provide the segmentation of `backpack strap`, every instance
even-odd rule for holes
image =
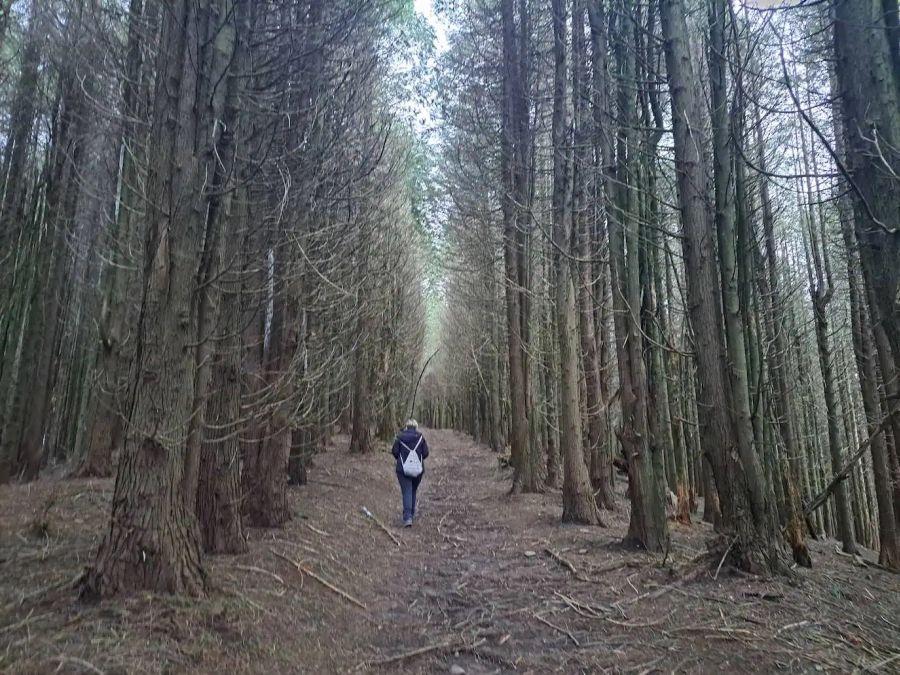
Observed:
[[[418,450],[418,448],[421,443],[424,437],[420,434],[417,442],[413,448],[411,448],[402,441],[398,439],[399,443],[410,453]]]

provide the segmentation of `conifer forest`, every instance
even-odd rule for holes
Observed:
[[[502,673],[900,673],[900,11],[897,0],[0,0],[0,671],[12,673]]]

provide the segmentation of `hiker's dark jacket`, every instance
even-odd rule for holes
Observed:
[[[393,445],[392,453],[396,459],[396,469],[398,473],[403,473],[403,463],[409,454],[409,450],[416,448],[416,452],[422,460],[428,457],[429,451],[427,444],[422,434],[415,429],[403,429],[397,436]]]

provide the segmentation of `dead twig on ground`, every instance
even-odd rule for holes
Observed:
[[[401,547],[401,541],[391,532],[389,530],[367,507],[363,506],[361,509],[364,515],[371,520],[395,543],[397,547]]]
[[[731,540],[731,541],[725,551],[718,565],[715,573],[712,578],[716,580],[727,557],[733,547],[737,541],[737,536]]]
[[[569,561],[564,558],[558,553],[548,547],[544,549],[549,556],[559,564],[567,569],[579,580],[585,580],[579,573],[576,567]]]
[[[314,478],[307,478],[309,483],[319,484],[331,487],[341,488],[342,489],[351,489],[350,486],[344,484],[333,482],[325,481],[320,479]]]
[[[658,657],[652,661],[642,664],[632,669],[638,675],[648,675],[654,671],[659,670],[656,666],[665,657]]]
[[[399,662],[417,656],[431,652],[446,649],[453,647],[456,642],[452,641],[445,641],[440,643],[429,645],[385,658],[376,660],[371,660],[359,665],[359,670],[368,666],[381,666]]]
[[[306,523],[307,528],[308,528],[312,531],[322,536],[328,537],[332,536],[330,534],[323,530],[317,528],[309,523]]]
[[[14,631],[28,624],[33,621],[37,621],[50,615],[48,612],[34,617],[34,609],[31,609],[26,617],[19,621],[1,628],[0,629],[0,634]]]
[[[615,608],[619,608],[623,605],[630,605],[644,599],[655,599],[675,589],[675,585],[668,585],[636,596],[628,599],[618,601],[612,605]]]
[[[581,602],[569,596],[563,594],[558,591],[554,591],[554,594],[562,600],[567,606],[580,615],[587,618],[603,620],[605,618],[602,613],[613,613],[612,607],[597,607],[593,605],[589,605]]]
[[[601,574],[617,570],[624,567],[635,569],[651,564],[648,562],[643,562],[632,560],[621,560],[602,567],[592,567],[591,572],[595,574]]]
[[[59,665],[55,672],[60,672],[65,664],[69,663],[80,666],[82,668],[98,675],[105,675],[105,671],[98,668],[91,663],[81,658],[71,656],[59,655],[54,660],[58,661]]]
[[[641,622],[624,622],[611,619],[606,617],[601,617],[607,622],[621,627],[632,628],[652,627],[664,623],[670,619],[674,612],[671,612],[662,618],[656,620]]]
[[[574,635],[570,631],[550,622],[543,617],[536,613],[533,613],[532,616],[542,623],[568,637],[576,647],[581,647],[580,643]]]
[[[14,601],[9,603],[0,609],[0,613],[5,613],[22,605],[27,601],[34,599],[44,594],[67,587],[72,587],[83,577],[83,572],[79,571],[75,576],[69,579],[54,583],[22,596],[18,601]]]
[[[876,672],[885,666],[900,660],[900,652],[899,652],[887,658],[874,664],[862,667],[854,670],[854,675],[858,673]]]
[[[239,565],[235,565],[236,569],[267,575],[273,578],[282,584],[285,584],[284,579],[277,574],[265,569],[255,566]]]
[[[768,601],[776,601],[784,599],[784,594],[764,591],[765,592],[749,591],[745,591],[741,594],[745,597],[757,598]]]
[[[470,645],[461,640],[446,640],[442,642],[428,645],[392,656],[376,660],[365,661],[357,666],[358,671],[368,667],[389,665],[412,658],[436,651],[449,650],[473,650],[485,643],[486,639],[481,639]]]
[[[278,552],[273,550],[272,553],[278,557],[283,559],[290,563],[301,573],[309,576],[327,588],[341,597],[364,610],[367,610],[367,606],[345,591],[341,589],[301,564]]]

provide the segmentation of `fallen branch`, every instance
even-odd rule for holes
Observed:
[[[581,580],[581,576],[573,564],[551,549],[549,548],[544,548],[545,552],[553,559],[562,566],[569,570],[575,577]]]
[[[850,558],[854,564],[860,567],[866,568],[870,566],[870,563],[864,559],[861,555],[855,554],[847,553],[841,550],[840,546],[836,546],[834,550],[837,555],[844,557]]]
[[[54,583],[27,594],[23,595],[20,599],[10,602],[1,609],[0,613],[5,613],[23,605],[27,601],[32,600],[44,594],[67,587],[74,588],[79,581],[84,576],[84,572],[80,572],[70,579]]]
[[[389,530],[367,507],[363,506],[361,509],[364,515],[373,521],[381,530],[385,532],[398,547],[401,547],[401,541],[391,532]]]
[[[308,478],[308,482],[311,483],[324,485],[326,486],[349,490],[351,487],[347,485],[341,483],[331,482],[315,478]]]
[[[828,485],[813,499],[809,503],[804,510],[804,514],[807,515],[824,505],[830,495],[842,481],[847,478],[855,465],[865,453],[874,440],[889,426],[894,415],[900,413],[900,408],[896,408],[886,415],[879,425],[870,435],[858,448],[856,452],[845,465],[843,469],[836,474]]]
[[[625,622],[614,620],[603,616],[603,620],[608,622],[617,626],[629,628],[652,627],[662,624],[669,620],[672,616],[674,612],[671,612],[662,618],[654,620],[638,622]]]
[[[562,600],[567,606],[580,615],[592,619],[604,619],[603,613],[613,613],[612,607],[598,607],[583,603],[573,598],[563,594],[558,591],[554,591],[554,594]]]
[[[899,652],[877,663],[866,666],[855,672],[875,672],[879,670],[885,666],[890,664],[900,659],[900,652]]]
[[[329,537],[330,537],[329,533],[323,530],[319,529],[312,525],[306,522],[306,526],[312,531],[322,536]]]
[[[32,608],[24,619],[4,627],[0,629],[0,634],[2,634],[16,630],[28,624],[32,621],[38,621],[50,615],[50,613],[46,613],[34,616],[34,609]]]
[[[101,670],[91,663],[83,659],[76,657],[63,655],[59,655],[54,659],[60,663],[57,672],[61,670],[64,664],[69,663],[80,666],[82,668],[98,675],[105,675],[105,671]]]
[[[284,580],[278,575],[266,569],[254,566],[236,565],[236,569],[267,575],[273,578],[282,584],[285,584]]]
[[[463,641],[446,641],[422,647],[382,659],[366,661],[358,666],[358,669],[374,666],[380,666],[392,664],[431,652],[448,649],[457,650],[473,650],[486,642],[483,638],[470,645]]]
[[[713,576],[713,580],[717,580],[718,576],[727,557],[730,552],[737,541],[737,537],[735,537],[729,544],[721,558],[715,572]]]
[[[542,623],[568,637],[576,647],[581,647],[580,643],[570,631],[550,622],[535,612],[532,616]]]
[[[434,651],[446,649],[453,647],[458,642],[450,641],[429,645],[405,652],[389,657],[377,660],[367,661],[363,666],[379,666],[391,664]]]
[[[638,569],[650,563],[631,560],[621,560],[602,567],[592,567],[590,571],[594,574],[602,574],[617,570],[624,567],[628,567],[632,569]]]
[[[746,591],[741,594],[745,597],[750,597],[757,598],[768,601],[778,601],[784,599],[784,595],[780,593],[750,591]]]
[[[272,550],[273,554],[291,564],[301,573],[309,576],[336,594],[353,604],[367,611],[367,606],[345,591],[337,587],[308,568],[284,555],[276,551]]]

